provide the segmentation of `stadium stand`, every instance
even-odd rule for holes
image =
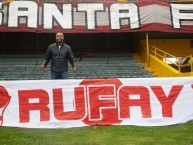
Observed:
[[[78,58],[75,59],[78,67],[78,72],[76,73],[73,72],[71,67],[69,63],[69,79],[84,79],[107,78],[139,78],[154,77],[146,70],[145,70],[141,63],[134,59],[131,54],[120,54],[122,55],[109,54],[101,55],[99,54],[94,57],[90,57],[90,58],[83,57],[82,59]],[[39,65],[42,61],[42,57],[36,58],[30,57],[30,56],[23,58],[21,57],[15,58],[15,55],[14,58],[8,57],[2,61],[0,63],[0,80],[39,80],[46,79],[44,80],[50,79],[50,65],[47,66],[44,71],[39,70]]]

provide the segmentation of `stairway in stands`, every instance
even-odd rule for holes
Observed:
[[[140,63],[133,58],[131,54],[121,54],[117,55],[113,54],[97,54],[97,55],[90,57],[92,56],[86,56],[79,58],[75,58],[76,62],[75,62],[78,68],[78,72],[74,73],[72,70],[70,63],[69,65],[68,78],[71,79],[87,79],[108,78],[145,78],[154,77],[146,70],[145,70],[141,63]],[[20,59],[17,59],[17,61],[18,62],[9,60],[9,64],[7,65],[1,65],[0,63],[0,80],[46,80],[50,79],[50,65],[47,66],[44,71],[39,70],[39,65],[40,65],[42,61],[40,58],[36,64],[28,59],[25,61],[25,64],[18,63]]]

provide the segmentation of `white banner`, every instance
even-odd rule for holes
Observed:
[[[189,77],[185,77],[181,78],[145,78],[111,79],[102,79],[70,80],[51,80],[17,81],[0,81],[0,125],[3,126],[23,127],[32,128],[61,128],[80,127],[94,125],[125,125],[148,126],[160,126],[171,125],[188,122],[188,121],[193,120],[193,78]]]

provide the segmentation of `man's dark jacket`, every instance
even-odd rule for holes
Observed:
[[[63,43],[60,48],[60,50],[57,44],[55,43],[54,43],[50,45],[49,46],[46,53],[44,63],[45,67],[47,66],[51,58],[51,70],[55,72],[67,72],[68,70],[68,59],[70,63],[73,68],[75,66],[74,61],[73,53],[71,49],[67,44]]]

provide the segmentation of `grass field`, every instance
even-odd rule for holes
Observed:
[[[78,128],[60,129],[31,129],[23,128],[1,127],[0,130],[0,145],[193,145],[193,121],[187,123],[178,125],[157,127],[149,127],[127,126],[94,126]]]

